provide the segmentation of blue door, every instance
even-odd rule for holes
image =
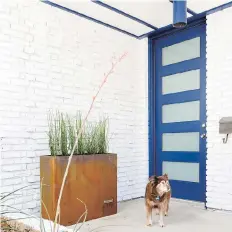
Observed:
[[[206,62],[206,25],[200,25],[159,39],[154,41],[155,61],[155,144],[156,148],[155,155],[155,169],[157,176],[167,172],[172,187],[173,197],[178,198],[191,200],[205,202],[206,186],[206,139]]]

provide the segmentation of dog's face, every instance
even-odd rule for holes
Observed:
[[[169,189],[166,181],[162,180],[157,184],[156,189],[156,190],[159,196],[162,196],[169,191]]]
[[[169,184],[168,174],[165,173],[164,175],[157,177],[160,179],[164,181],[165,181],[166,184],[168,188],[168,191],[172,190],[171,189],[170,182]]]
[[[149,178],[152,183],[151,188],[152,186],[152,190],[153,192],[154,187],[156,191],[160,197],[164,195],[166,193],[170,191],[170,185],[168,180],[168,176],[169,175],[165,174],[161,176],[156,177],[158,176],[153,176],[150,178]]]

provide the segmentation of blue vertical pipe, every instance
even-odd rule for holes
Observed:
[[[173,0],[173,27],[178,28],[182,28],[186,26],[187,24],[187,4],[186,0]]]

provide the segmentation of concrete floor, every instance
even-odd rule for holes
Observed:
[[[154,214],[153,221],[153,226],[149,227],[145,226],[145,218],[144,199],[135,200],[121,203],[120,202],[118,210],[118,214],[111,216],[99,219],[86,222],[79,232],[147,232],[151,231],[182,232],[230,232],[232,231],[232,213],[225,212],[219,211],[205,210],[203,206],[204,205],[187,202],[182,201],[172,200],[170,206],[169,216],[164,218],[165,227],[163,228],[159,227],[158,220],[158,216]]]

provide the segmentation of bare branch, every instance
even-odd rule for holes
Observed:
[[[56,226],[59,214],[60,214],[60,205],[63,192],[66,180],[71,162],[74,152],[78,143],[78,141],[83,131],[86,121],[89,116],[92,109],[95,101],[101,90],[106,81],[116,66],[126,57],[127,53],[125,53],[121,56],[120,56],[118,60],[113,63],[111,68],[104,78],[95,96],[93,97],[92,102],[86,115],[83,121],[80,129],[77,136],[73,147],[70,155],[68,161],[64,175],[62,183],[58,200],[57,205],[56,213],[54,223],[53,232],[56,232]]]
[[[88,212],[86,204],[81,200],[78,198],[77,198],[79,201],[83,203],[85,207],[85,211],[79,218],[74,228],[73,232],[78,232],[81,228],[86,220],[86,219]],[[77,226],[81,219],[85,214],[85,217],[82,223],[77,230]]]

